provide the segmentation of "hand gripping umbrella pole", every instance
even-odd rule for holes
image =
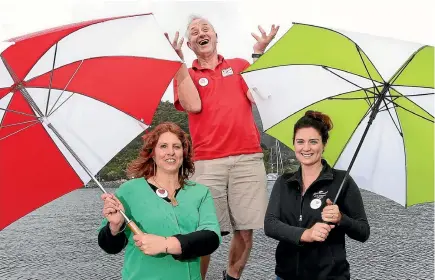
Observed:
[[[39,119],[47,125],[53,132],[77,161],[80,165],[104,193],[108,193],[107,192],[100,183],[94,176],[92,173],[74,151],[56,129],[49,121],[47,118],[41,111],[25,88],[20,84],[17,87],[17,88],[30,105],[37,113],[40,117]],[[134,234],[142,234],[142,232],[136,224],[135,222],[128,218],[126,214],[121,210],[119,210],[125,220],[127,225]]]

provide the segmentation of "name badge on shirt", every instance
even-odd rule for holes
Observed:
[[[230,68],[224,69],[222,71],[222,76],[225,77],[231,75],[233,75],[233,71],[231,67]]]
[[[205,86],[209,83],[208,82],[207,78],[203,77],[204,78],[199,79],[199,84],[204,87]]]
[[[313,199],[310,203],[310,207],[313,209],[318,209],[322,204],[321,200],[317,198],[315,199]]]

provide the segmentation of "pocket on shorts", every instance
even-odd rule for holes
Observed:
[[[256,153],[252,154],[244,155],[249,159],[247,160],[258,161],[263,161],[264,155],[263,153]]]

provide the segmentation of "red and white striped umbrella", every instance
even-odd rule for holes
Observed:
[[[73,190],[80,188],[90,181],[116,154],[149,126],[162,96],[181,65],[181,61],[157,24],[152,14],[102,19],[64,26],[16,38],[0,43],[0,230],[39,207]]]

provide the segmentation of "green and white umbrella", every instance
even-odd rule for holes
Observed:
[[[328,114],[332,119],[334,126],[323,157],[336,168],[347,170],[361,188],[379,194],[405,206],[434,201],[434,47],[420,44],[302,24],[293,24],[291,28],[260,58],[241,74],[251,90],[259,110],[265,132],[292,148],[293,125],[308,110],[316,110]]]

